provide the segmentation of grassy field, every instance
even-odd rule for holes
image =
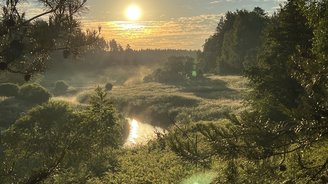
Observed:
[[[175,84],[166,84],[150,82],[151,83],[145,83],[140,80],[138,80],[133,83],[114,83],[113,90],[109,92],[109,96],[114,102],[117,108],[120,112],[124,113],[126,117],[134,118],[147,123],[166,128],[173,123],[185,123],[203,121],[215,121],[224,117],[226,113],[239,113],[243,108],[242,104],[243,100],[243,95],[247,88],[247,80],[240,76],[220,76],[210,75],[201,80]],[[87,103],[88,99],[93,92],[94,88],[98,86],[104,86],[106,83],[99,83],[86,86],[81,88],[73,87],[78,89],[77,94],[57,97],[53,99],[63,100],[72,103]]]
[[[156,83],[141,83],[128,85],[116,86],[114,88],[110,95],[116,103],[118,108],[130,116],[133,116],[146,122],[160,126],[164,126],[169,125],[174,122],[180,122],[184,123],[202,121],[214,121],[223,117],[225,113],[238,113],[243,109],[242,104],[243,98],[242,96],[247,89],[247,82],[245,78],[237,76],[227,76],[223,77],[217,76],[208,76],[204,79],[199,81],[192,81],[177,85],[171,85]]]

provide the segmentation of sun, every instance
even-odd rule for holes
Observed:
[[[136,5],[130,5],[126,10],[125,14],[128,19],[131,20],[138,20],[141,16],[141,9]]]

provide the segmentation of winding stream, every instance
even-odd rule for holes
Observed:
[[[128,137],[125,143],[124,142],[124,147],[133,147],[142,145],[146,145],[149,141],[157,138],[157,133],[165,133],[164,129],[160,128],[161,127],[156,127],[146,123],[141,122],[133,118],[127,118],[128,121],[129,131]],[[58,97],[52,97],[53,100],[57,100],[66,102],[72,104],[80,104],[77,99],[77,96],[60,96]]]

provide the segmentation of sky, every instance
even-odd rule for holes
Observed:
[[[284,0],[87,0],[87,6],[88,10],[82,13],[79,19],[82,24],[84,29],[97,29],[100,25],[102,29],[101,35],[107,40],[114,39],[124,47],[128,44],[134,49],[158,48],[187,49],[201,49],[206,39],[213,34],[220,19],[227,11],[234,11],[237,9],[244,9],[251,10],[257,6],[262,8],[270,14],[279,8],[279,4],[283,3]],[[131,3],[137,5],[141,11],[141,17],[135,21],[128,20],[124,13]],[[22,7],[27,10],[27,15],[41,12],[42,8],[36,4],[36,0],[26,0]]]

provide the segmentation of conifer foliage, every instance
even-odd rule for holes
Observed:
[[[291,183],[327,183],[328,158],[325,153],[328,137],[328,90],[328,60],[327,56],[328,48],[328,1],[295,1],[289,0],[281,7],[279,11],[270,18],[270,23],[265,30],[262,45],[254,61],[254,65],[245,70],[245,75],[249,79],[251,90],[246,100],[247,109],[239,115],[228,115],[229,123],[214,123],[198,125],[198,130],[207,140],[214,155],[218,155],[227,160],[227,180],[231,183],[241,183],[259,181],[266,183],[276,181]],[[235,165],[236,161],[239,161],[240,165]],[[258,177],[264,174],[265,178]],[[243,179],[242,174],[247,175]],[[234,173],[230,172],[233,167]]]
[[[99,37],[100,27],[98,31],[91,31],[83,32],[80,27],[80,23],[76,20],[76,16],[85,9],[86,0],[40,0],[36,2],[43,6],[44,12],[41,13],[32,17],[27,17],[25,13],[19,9],[19,5],[24,2],[21,0],[5,0],[2,6],[2,15],[0,23],[0,39],[1,43],[0,50],[0,72],[5,72],[18,73],[24,75],[24,79],[28,82],[31,78],[32,74],[44,71],[46,67],[46,63],[49,59],[51,51],[60,51],[63,53],[63,57],[66,58],[71,55],[76,56],[81,50],[83,46],[89,45],[98,46],[100,41]]]

